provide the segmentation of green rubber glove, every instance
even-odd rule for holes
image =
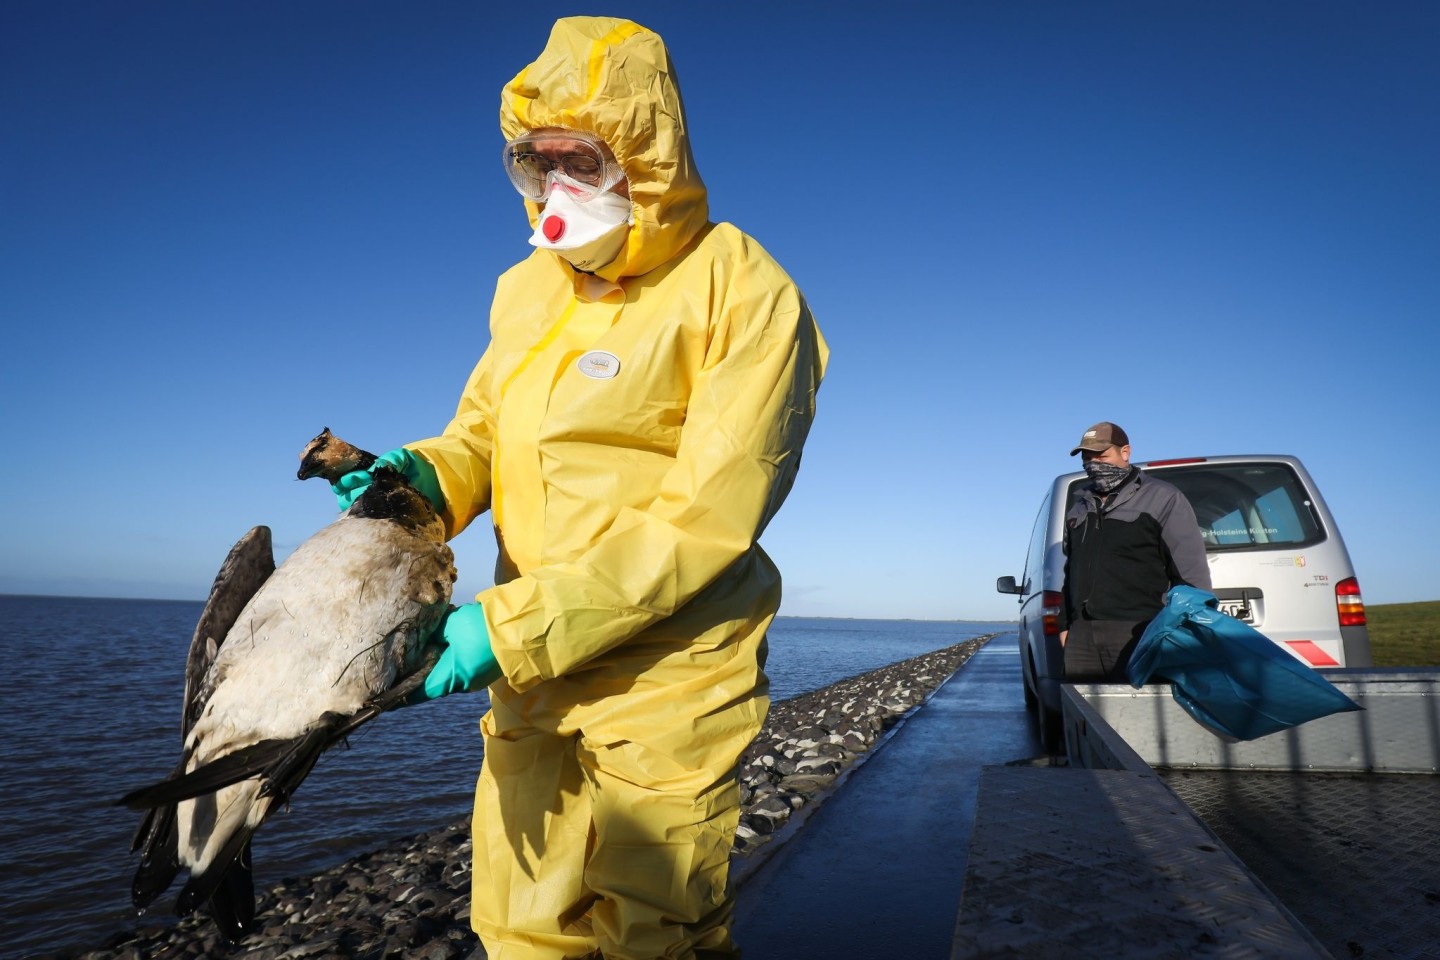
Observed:
[[[346,473],[331,485],[336,496],[340,511],[346,511],[373,481],[373,470],[383,465],[392,467],[402,474],[412,486],[434,505],[438,513],[444,513],[445,502],[434,467],[423,458],[402,447],[381,454],[370,468]]]
[[[494,656],[481,604],[470,603],[451,610],[431,641],[445,643],[445,648],[438,661],[427,676],[423,688],[410,695],[407,702],[411,704],[424,702],[461,691],[475,691],[488,686],[502,677],[502,672]]]

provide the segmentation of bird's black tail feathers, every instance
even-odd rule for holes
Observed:
[[[208,902],[209,911],[223,937],[230,941],[237,941],[253,928],[255,919],[255,903],[250,848],[248,841],[228,870],[224,871],[219,885],[211,895]]]
[[[250,750],[249,762],[258,762],[262,756],[268,759],[261,777],[260,799],[272,796],[258,822],[243,824],[229,837],[204,871],[193,872],[177,898],[176,915],[188,915],[203,903],[208,903],[210,912],[222,934],[232,940],[242,937],[253,926],[255,913],[250,843],[254,833],[278,802],[284,803],[312,768],[320,755],[332,741],[333,726],[346,718],[329,716],[326,724],[301,737],[286,741],[268,741],[264,751]],[[243,768],[244,764],[233,764],[212,781],[219,785],[200,792],[207,793],[224,785],[246,779],[233,774],[234,768]],[[198,780],[193,774],[218,765],[218,761],[192,773],[190,783],[183,792],[191,795]]]
[[[173,882],[180,869],[175,806],[169,805],[149,809],[132,839],[131,851],[142,850],[142,856],[132,884],[132,902],[137,909],[144,909]]]

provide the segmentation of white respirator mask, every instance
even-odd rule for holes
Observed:
[[[549,173],[547,198],[529,242],[536,247],[553,251],[567,260],[578,270],[592,271],[611,263],[623,247],[632,218],[632,206],[629,199],[607,191],[579,203],[576,198],[584,186],[555,169]]]

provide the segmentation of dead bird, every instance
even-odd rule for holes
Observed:
[[[142,910],[169,887],[183,866],[190,874],[177,900],[176,913],[186,915],[205,902],[222,933],[235,940],[254,923],[254,896],[249,847],[252,835],[276,806],[286,804],[322,753],[359,726],[400,703],[421,684],[435,656],[424,645],[447,613],[456,572],[443,525],[433,506],[395,471],[381,466],[372,483],[341,517],[312,536],[276,569],[267,527],[255,527],[234,546],[216,577],[186,658],[181,761],[167,780],[129,793],[118,802],[146,812],[131,847],[143,854],[132,885],[132,902]],[[352,470],[370,468],[377,458],[333,436],[327,428],[302,450],[299,477],[333,480]]]

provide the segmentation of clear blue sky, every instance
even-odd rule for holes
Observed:
[[[834,351],[800,481],[763,541],[786,574],[786,615],[1006,619],[1015,602],[994,592],[995,576],[1018,572],[1040,494],[1088,423],[1111,418],[1129,429],[1137,459],[1225,453],[1293,453],[1308,463],[1343,528],[1368,603],[1440,599],[1436,330],[1440,307],[1440,4],[1331,2],[634,3],[575,10],[554,5],[350,0],[157,0],[141,3],[6,0],[0,10],[0,407],[4,412],[0,592],[201,599],[230,544],[254,523],[269,523],[284,554],[334,515],[326,488],[293,480],[298,449],[323,426],[377,452],[439,431],[484,343],[494,277],[529,251],[523,206],[499,169],[498,90],[542,48],[552,18],[576,12],[629,16],[663,35],[677,65],[714,218],[735,222],[773,253],[805,291]],[[464,593],[489,585],[495,547],[483,519],[456,541]]]

